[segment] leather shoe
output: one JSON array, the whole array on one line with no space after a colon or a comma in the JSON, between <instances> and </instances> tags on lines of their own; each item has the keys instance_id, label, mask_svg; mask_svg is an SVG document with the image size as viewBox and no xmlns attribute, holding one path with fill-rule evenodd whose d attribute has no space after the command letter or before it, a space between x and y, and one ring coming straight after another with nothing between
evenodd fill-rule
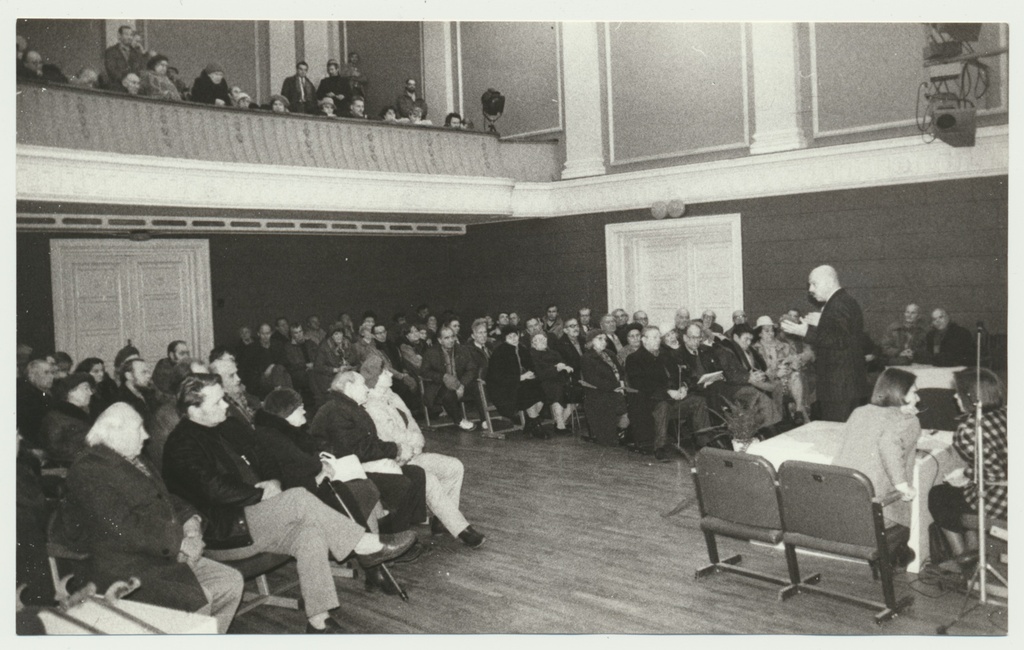
<instances>
[{"instance_id":1,"label":"leather shoe","mask_svg":"<svg viewBox=\"0 0 1024 650\"><path fill-rule=\"evenodd\" d=\"M348 633L348 630L344 629L338 622L331 617L328 617L325 622L325 627L322 629L315 628L311 623L307 623L305 632L308 634L344 634Z\"/></svg>"},{"instance_id":2,"label":"leather shoe","mask_svg":"<svg viewBox=\"0 0 1024 650\"><path fill-rule=\"evenodd\" d=\"M379 566L371 567L365 570L365 587L367 591L373 591L379 588L384 594L391 595L398 595L400 592L391 581L385 578Z\"/></svg>"},{"instance_id":3,"label":"leather shoe","mask_svg":"<svg viewBox=\"0 0 1024 650\"><path fill-rule=\"evenodd\" d=\"M479 548L484 542L486 538L484 535L474 530L471 526L467 526L458 536L462 542L471 548Z\"/></svg>"},{"instance_id":4,"label":"leather shoe","mask_svg":"<svg viewBox=\"0 0 1024 650\"><path fill-rule=\"evenodd\" d=\"M376 552L363 555L357 554L356 557L360 565L364 568L373 567L385 562L394 560L405 553L418 542L416 536L412 531L405 531L392 535L380 535L380 540L382 544L382 549Z\"/></svg>"},{"instance_id":5,"label":"leather shoe","mask_svg":"<svg viewBox=\"0 0 1024 650\"><path fill-rule=\"evenodd\" d=\"M439 520L437 516L433 516L430 521L430 531L433 536L445 534L446 529L442 522Z\"/></svg>"},{"instance_id":6,"label":"leather shoe","mask_svg":"<svg viewBox=\"0 0 1024 650\"><path fill-rule=\"evenodd\" d=\"M391 560L392 563L410 563L416 561L426 550L425 546L421 544L417 541L410 547L408 551Z\"/></svg>"}]
</instances>

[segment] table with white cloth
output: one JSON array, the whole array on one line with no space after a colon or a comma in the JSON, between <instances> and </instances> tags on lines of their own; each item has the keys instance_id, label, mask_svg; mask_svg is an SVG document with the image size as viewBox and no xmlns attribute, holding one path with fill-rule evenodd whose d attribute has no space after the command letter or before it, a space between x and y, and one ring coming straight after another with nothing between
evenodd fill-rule
<instances>
[{"instance_id":1,"label":"table with white cloth","mask_svg":"<svg viewBox=\"0 0 1024 650\"><path fill-rule=\"evenodd\" d=\"M216 619L210 616L170 609L136 601L121 599L112 606L131 616L141 620L167 634L217 634ZM66 615L106 634L147 634L153 632L96 602L93 598L89 598L72 607ZM51 611L44 609L39 612L39 618L45 628L47 635L78 635L89 634L90 630L62 617Z\"/></svg>"},{"instance_id":2,"label":"table with white cloth","mask_svg":"<svg viewBox=\"0 0 1024 650\"><path fill-rule=\"evenodd\" d=\"M927 506L928 491L952 471L967 466L952 447L952 431L925 432L918 441L912 480L912 484L918 493L911 503L911 525L909 545L916 555L915 559L907 568L908 572L919 573L922 560L927 557L929 550L928 526L933 522ZM844 423L821 421L814 421L768 440L752 444L746 452L766 458L776 469L786 460L798 460L822 464L831 464L841 445Z\"/></svg>"}]
</instances>

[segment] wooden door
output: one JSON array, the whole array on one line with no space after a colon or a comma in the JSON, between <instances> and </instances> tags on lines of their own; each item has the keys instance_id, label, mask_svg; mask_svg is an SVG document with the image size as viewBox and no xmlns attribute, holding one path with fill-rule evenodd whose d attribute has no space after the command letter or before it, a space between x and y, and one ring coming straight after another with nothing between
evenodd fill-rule
<instances>
[{"instance_id":1,"label":"wooden door","mask_svg":"<svg viewBox=\"0 0 1024 650\"><path fill-rule=\"evenodd\" d=\"M606 225L606 252L608 275L608 310L622 307L632 314L637 309L647 312L650 323L664 328L672 326L676 310L683 306L689 309L692 318L699 318L705 308L716 311L719 323L728 329L732 310L743 308L742 247L740 232L740 214L706 217L692 217L675 220Z\"/></svg>"},{"instance_id":2,"label":"wooden door","mask_svg":"<svg viewBox=\"0 0 1024 650\"><path fill-rule=\"evenodd\" d=\"M76 362L90 356L102 357L113 374L113 357L129 340L151 364L164 356L168 342L178 339L186 341L195 356L206 354L213 344L208 245L207 240L162 240L143 242L116 240L55 240L51 240L51 264L54 302L55 336L57 348L68 352Z\"/></svg>"}]
</instances>

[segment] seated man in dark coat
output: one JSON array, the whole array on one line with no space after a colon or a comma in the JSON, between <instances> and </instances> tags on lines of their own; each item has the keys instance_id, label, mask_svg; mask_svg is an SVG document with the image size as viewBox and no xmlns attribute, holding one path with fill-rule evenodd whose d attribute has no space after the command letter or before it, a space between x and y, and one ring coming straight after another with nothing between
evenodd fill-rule
<instances>
[{"instance_id":1,"label":"seated man in dark coat","mask_svg":"<svg viewBox=\"0 0 1024 650\"><path fill-rule=\"evenodd\" d=\"M208 522L203 535L210 557L223 560L245 559L262 552L283 553L296 558L300 586L311 633L343 631L338 623L330 618L330 610L337 608L339 603L329 564L330 556L342 560L354 551L361 566L371 567L404 554L416 541L412 532L385 539L366 533L363 527L333 510L302 488L281 489L280 481L262 478L253 466L257 459L243 459L221 435L227 416L227 404L218 375L196 374L185 379L179 389L178 406L184 417L169 436L164 449L164 475L169 491L185 499L194 506Z\"/></svg>"},{"instance_id":2,"label":"seated man in dark coat","mask_svg":"<svg viewBox=\"0 0 1024 650\"><path fill-rule=\"evenodd\" d=\"M170 496L153 463L139 453L147 436L141 416L127 404L117 402L101 414L87 436L88 449L70 468L67 479L68 497L62 512L66 534L73 544L89 554L82 577L95 583L101 593L114 581L138 577L142 585L130 598L165 607L209 614L217 618L218 632L225 633L242 598L243 578L236 570L204 557L202 518L195 509L179 498Z\"/></svg>"},{"instance_id":3,"label":"seated man in dark coat","mask_svg":"<svg viewBox=\"0 0 1024 650\"><path fill-rule=\"evenodd\" d=\"M131 406L147 421L155 411L158 405L152 384L152 374L148 363L140 358L126 360L119 369L121 384L118 395L118 401L127 403Z\"/></svg>"},{"instance_id":4,"label":"seated man in dark coat","mask_svg":"<svg viewBox=\"0 0 1024 650\"><path fill-rule=\"evenodd\" d=\"M396 462L400 451L395 443L380 441L372 418L361 406L366 400L368 391L363 377L358 372L346 371L337 374L331 385L328 402L319 409L311 424L310 432L320 449L339 457L354 455L364 464L389 459ZM426 477L422 468L407 465L398 469L397 461L392 468L379 467L387 471L366 471L367 475L378 488L383 505L391 512L378 522L382 532L407 531L412 524L424 521L426 517L425 491Z\"/></svg>"},{"instance_id":5,"label":"seated man in dark coat","mask_svg":"<svg viewBox=\"0 0 1024 650\"><path fill-rule=\"evenodd\" d=\"M77 454L85 448L85 437L92 425L93 419L88 411L93 393L91 376L86 373L74 373L54 383L54 393L57 400L52 410L42 419L42 436L50 462L66 466L72 462Z\"/></svg>"},{"instance_id":6,"label":"seated man in dark coat","mask_svg":"<svg viewBox=\"0 0 1024 650\"><path fill-rule=\"evenodd\" d=\"M939 307L932 312L932 328L928 331L925 341L924 362L937 366L947 367L965 365L973 365L975 361L975 343L971 333L965 328L951 321L947 311Z\"/></svg>"},{"instance_id":7,"label":"seated man in dark coat","mask_svg":"<svg viewBox=\"0 0 1024 650\"><path fill-rule=\"evenodd\" d=\"M670 355L661 353L661 334L659 328L650 325L643 330L641 348L626 359L626 372L630 387L637 391L637 409L649 409L654 419L653 445L658 461L666 461L670 458L667 443L667 424L672 415L679 418L690 417L692 431L699 431L710 426L706 400L698 395L690 395L685 384L680 384L675 364ZM644 441L634 439L639 445Z\"/></svg>"},{"instance_id":8,"label":"seated man in dark coat","mask_svg":"<svg viewBox=\"0 0 1024 650\"><path fill-rule=\"evenodd\" d=\"M471 432L476 426L461 415L460 400L476 401L475 381L478 377L478 368L470 351L464 346L457 345L456 332L450 327L443 327L439 333L440 345L429 348L423 353L423 363L419 373L424 383L424 401L428 409L440 402L453 422L458 422L461 429Z\"/></svg>"},{"instance_id":9,"label":"seated man in dark coat","mask_svg":"<svg viewBox=\"0 0 1024 650\"><path fill-rule=\"evenodd\" d=\"M42 437L41 428L43 419L52 407L52 398L50 393L54 380L54 371L52 365L46 359L36 359L26 364L25 379L18 379L16 393L17 428L24 440L22 447L40 454L45 447L45 441Z\"/></svg>"}]
</instances>

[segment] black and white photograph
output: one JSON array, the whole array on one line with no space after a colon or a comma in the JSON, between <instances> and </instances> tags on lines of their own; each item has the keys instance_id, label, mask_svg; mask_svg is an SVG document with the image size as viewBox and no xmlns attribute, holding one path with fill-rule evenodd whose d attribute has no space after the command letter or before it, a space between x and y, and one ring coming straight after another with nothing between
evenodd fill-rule
<instances>
[{"instance_id":1,"label":"black and white photograph","mask_svg":"<svg viewBox=\"0 0 1024 650\"><path fill-rule=\"evenodd\" d=\"M1010 290L1010 137L1012 12L1003 2L938 3L906 10L876 2L829 12L808 3L691 8L663 3L305 3L29 3L18 0L2 11L16 42L15 98L6 112L14 152L5 167L17 372L5 403L16 428L15 525L9 527L17 595L11 635L249 635L350 634L450 644L599 643L759 642L786 643L928 642L921 637L1009 638L1008 405Z\"/></svg>"}]
</instances>

